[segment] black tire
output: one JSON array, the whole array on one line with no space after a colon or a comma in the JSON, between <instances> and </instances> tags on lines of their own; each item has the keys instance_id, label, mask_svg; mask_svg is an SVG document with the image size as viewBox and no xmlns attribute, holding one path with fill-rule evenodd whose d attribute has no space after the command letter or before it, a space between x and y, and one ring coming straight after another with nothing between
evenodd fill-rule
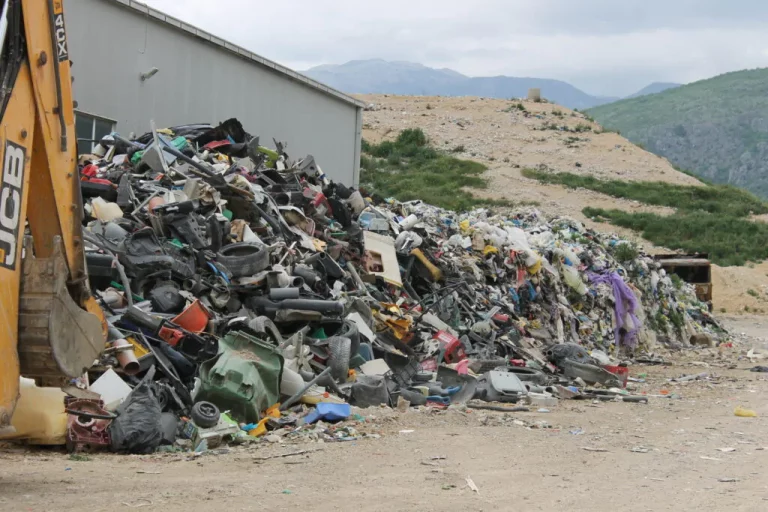
<instances>
[{"instance_id":1,"label":"black tire","mask_svg":"<svg viewBox=\"0 0 768 512\"><path fill-rule=\"evenodd\" d=\"M217 253L217 261L226 267L231 273L233 277L242 277L251 276L265 269L269 266L269 254L268 249L261 245L254 243L244 242L240 242L225 246Z\"/></svg>"},{"instance_id":2,"label":"black tire","mask_svg":"<svg viewBox=\"0 0 768 512\"><path fill-rule=\"evenodd\" d=\"M357 326L353 320L345 320L336 334L338 336L349 338L351 342L350 351L351 357L358 353L361 341L361 337Z\"/></svg>"},{"instance_id":3,"label":"black tire","mask_svg":"<svg viewBox=\"0 0 768 512\"><path fill-rule=\"evenodd\" d=\"M331 369L331 376L338 381L346 382L348 376L351 345L351 339L344 337L333 337L328 340L328 345L330 353L327 364Z\"/></svg>"},{"instance_id":4,"label":"black tire","mask_svg":"<svg viewBox=\"0 0 768 512\"><path fill-rule=\"evenodd\" d=\"M194 404L191 411L190 416L195 425L201 428L212 428L218 424L220 416L220 412L217 406L211 402L201 401Z\"/></svg>"}]
</instances>

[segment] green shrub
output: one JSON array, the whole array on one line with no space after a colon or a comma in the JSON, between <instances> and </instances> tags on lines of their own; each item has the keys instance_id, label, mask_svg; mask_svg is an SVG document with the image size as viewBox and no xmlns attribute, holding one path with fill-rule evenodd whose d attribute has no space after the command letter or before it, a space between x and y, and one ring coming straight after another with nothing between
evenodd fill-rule
<instances>
[{"instance_id":1,"label":"green shrub","mask_svg":"<svg viewBox=\"0 0 768 512\"><path fill-rule=\"evenodd\" d=\"M420 199L428 203L445 208L460 211L480 206L513 206L520 204L505 200L492 200L477 198L466 189L487 189L487 182L481 175L488 169L485 165L472 161L459 159L446 153L437 151L429 145L425 133L419 129L409 129L402 131L394 141L385 141L378 144L365 143L365 154L361 156L361 183L381 195L404 201ZM458 146L451 151L464 150L463 146Z\"/></svg>"},{"instance_id":2,"label":"green shrub","mask_svg":"<svg viewBox=\"0 0 768 512\"><path fill-rule=\"evenodd\" d=\"M592 130L592 127L588 124L584 123L580 123L570 130L571 131L577 133L588 132Z\"/></svg>"},{"instance_id":3,"label":"green shrub","mask_svg":"<svg viewBox=\"0 0 768 512\"><path fill-rule=\"evenodd\" d=\"M632 261L638 258L639 252L637 247L635 244L624 242L626 243L619 243L614 246L613 255L615 259L621 263Z\"/></svg>"},{"instance_id":4,"label":"green shrub","mask_svg":"<svg viewBox=\"0 0 768 512\"><path fill-rule=\"evenodd\" d=\"M619 210L610 210L588 207L583 209L584 215L596 221L607 221L615 225L637 231L642 237L658 246L690 253L708 253L711 260L720 266L743 265L749 261L761 261L768 258L768 224L755 222L729 214L714 214L698 211L681 212L668 216L663 216L651 213L632 213Z\"/></svg>"},{"instance_id":5,"label":"green shrub","mask_svg":"<svg viewBox=\"0 0 768 512\"><path fill-rule=\"evenodd\" d=\"M526 112L527 110L524 105L520 102L516 103L514 103L510 105L505 109L502 111L509 113L515 110L516 109L522 112Z\"/></svg>"},{"instance_id":6,"label":"green shrub","mask_svg":"<svg viewBox=\"0 0 768 512\"><path fill-rule=\"evenodd\" d=\"M561 173L552 173L525 168L522 175L545 183L562 185L569 188L584 188L615 197L635 200L650 205L673 207L683 211L701 211L744 218L751 213L759 214L768 213L768 204L747 191L728 185L700 186L677 185L661 182L633 182L618 180L601 180L591 176L583 176L565 172Z\"/></svg>"}]
</instances>

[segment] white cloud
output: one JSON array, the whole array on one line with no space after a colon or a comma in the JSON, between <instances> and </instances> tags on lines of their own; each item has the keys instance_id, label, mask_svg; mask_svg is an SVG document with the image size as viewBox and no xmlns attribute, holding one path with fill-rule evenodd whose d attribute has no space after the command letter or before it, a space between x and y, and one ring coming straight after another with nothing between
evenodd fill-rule
<instances>
[{"instance_id":1,"label":"white cloud","mask_svg":"<svg viewBox=\"0 0 768 512\"><path fill-rule=\"evenodd\" d=\"M470 1L438 0L286 0L282 2L253 2L249 0L185 0L148 0L149 5L293 68L302 69L325 63L342 63L349 60L375 58L413 61L436 67L448 67L472 76L496 75L527 76L564 79L592 94L626 95L654 81L688 82L728 71L768 65L768 3L763 0L653 0L637 1L615 0L476 0Z\"/></svg>"}]
</instances>

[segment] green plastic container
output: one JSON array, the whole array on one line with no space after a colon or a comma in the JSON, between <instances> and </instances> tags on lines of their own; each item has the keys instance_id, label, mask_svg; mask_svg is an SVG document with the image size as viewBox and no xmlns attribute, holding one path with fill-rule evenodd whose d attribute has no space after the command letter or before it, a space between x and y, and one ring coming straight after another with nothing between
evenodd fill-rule
<instances>
[{"instance_id":1,"label":"green plastic container","mask_svg":"<svg viewBox=\"0 0 768 512\"><path fill-rule=\"evenodd\" d=\"M254 423L260 420L261 412L278 402L284 362L283 356L271 345L241 332L231 332L219 341L219 350L215 357L201 364L200 369L201 387L195 398L196 401L204 400L214 403L222 411L230 411L230 415L239 422Z\"/></svg>"}]
</instances>

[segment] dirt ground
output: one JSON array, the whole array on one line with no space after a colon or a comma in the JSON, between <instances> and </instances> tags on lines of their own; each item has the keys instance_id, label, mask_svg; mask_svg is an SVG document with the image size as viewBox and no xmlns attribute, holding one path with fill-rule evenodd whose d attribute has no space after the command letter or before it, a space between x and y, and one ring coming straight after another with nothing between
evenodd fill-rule
<instances>
[{"instance_id":1,"label":"dirt ground","mask_svg":"<svg viewBox=\"0 0 768 512\"><path fill-rule=\"evenodd\" d=\"M147 510L180 511L241 510L394 511L490 510L614 512L618 510L683 512L701 510L768 511L768 374L747 371L756 364L768 364L766 360L751 362L743 357L749 348L768 351L763 317L730 317L723 320L735 332L744 334L738 348L685 353L673 366L633 366L631 376L646 378L646 383L629 383L650 398L648 404L563 400L548 412L499 413L475 410L411 410L404 414L386 409L360 410L366 420L355 425L359 432L381 436L337 443L301 442L297 444L259 444L196 457L181 453L144 456L90 455L88 460L73 460L61 451L5 447L0 453L0 510L16 511ZM675 385L669 378L706 372L708 379ZM737 405L755 410L758 418L744 418L733 415ZM269 458L307 450L305 454ZM480 492L470 490L468 477Z\"/></svg>"}]
</instances>

